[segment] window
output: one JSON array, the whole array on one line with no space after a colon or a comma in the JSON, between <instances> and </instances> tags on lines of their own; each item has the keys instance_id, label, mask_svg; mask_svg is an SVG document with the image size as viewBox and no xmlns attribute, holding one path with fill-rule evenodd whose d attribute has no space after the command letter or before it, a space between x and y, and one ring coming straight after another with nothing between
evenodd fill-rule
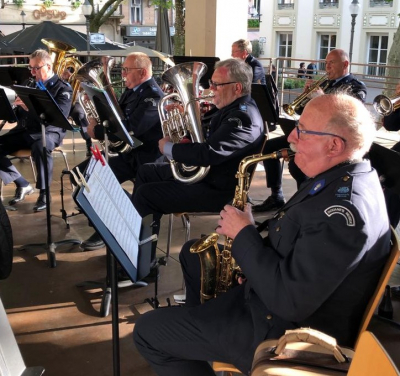
<instances>
[{"instance_id":1,"label":"window","mask_svg":"<svg viewBox=\"0 0 400 376\"><path fill-rule=\"evenodd\" d=\"M321 34L320 37L319 60L324 60L329 52L334 49L336 48L336 34ZM319 63L318 70L325 70L325 63Z\"/></svg>"},{"instance_id":2,"label":"window","mask_svg":"<svg viewBox=\"0 0 400 376\"><path fill-rule=\"evenodd\" d=\"M142 0L131 0L130 19L130 23L133 24L140 24L142 21Z\"/></svg>"},{"instance_id":3,"label":"window","mask_svg":"<svg viewBox=\"0 0 400 376\"><path fill-rule=\"evenodd\" d=\"M280 33L279 36L278 57L284 57L291 58L292 54L292 33ZM290 61L286 60L279 60L279 68L288 67L290 67Z\"/></svg>"},{"instance_id":4,"label":"window","mask_svg":"<svg viewBox=\"0 0 400 376\"><path fill-rule=\"evenodd\" d=\"M294 9L294 0L278 0L278 9Z\"/></svg>"},{"instance_id":5,"label":"window","mask_svg":"<svg viewBox=\"0 0 400 376\"><path fill-rule=\"evenodd\" d=\"M378 66L371 67L367 67L367 74L372 75L380 76L385 75L385 68L387 63L388 47L388 35L371 35L369 39L369 49L368 64L375 64Z\"/></svg>"},{"instance_id":6,"label":"window","mask_svg":"<svg viewBox=\"0 0 400 376\"><path fill-rule=\"evenodd\" d=\"M319 7L320 9L331 8L338 8L339 6L339 0L319 0Z\"/></svg>"},{"instance_id":7,"label":"window","mask_svg":"<svg viewBox=\"0 0 400 376\"><path fill-rule=\"evenodd\" d=\"M370 0L370 7L393 7L393 1L389 0Z\"/></svg>"}]
</instances>

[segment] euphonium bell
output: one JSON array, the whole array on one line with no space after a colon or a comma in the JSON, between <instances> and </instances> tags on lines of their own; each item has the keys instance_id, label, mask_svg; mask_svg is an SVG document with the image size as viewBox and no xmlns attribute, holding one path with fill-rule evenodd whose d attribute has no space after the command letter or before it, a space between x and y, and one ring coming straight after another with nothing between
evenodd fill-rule
<instances>
[{"instance_id":1,"label":"euphonium bell","mask_svg":"<svg viewBox=\"0 0 400 376\"><path fill-rule=\"evenodd\" d=\"M200 116L200 109L197 102L203 99L212 97L214 95L199 97L199 86L200 78L204 75L207 70L207 66L201 62L189 62L176 65L168 70L162 75L162 79L173 87L176 92L168 95L161 99L158 105L158 109L164 137L169 136L173 143L179 143L185 136L190 137L191 141L200 143L204 142ZM175 179L182 182L190 184L194 183L204 178L207 174L210 167L187 166L183 164L178 164L175 160L170 160L172 172ZM180 101L184 108L184 113L182 114L177 111L166 112L164 108L165 102L174 97L176 100Z\"/></svg>"},{"instance_id":2,"label":"euphonium bell","mask_svg":"<svg viewBox=\"0 0 400 376\"><path fill-rule=\"evenodd\" d=\"M400 96L398 96L394 98L390 98L384 95L379 95L375 97L373 101L373 105L375 109L379 114L383 116L387 116L389 115L393 112L400 108Z\"/></svg>"}]
</instances>

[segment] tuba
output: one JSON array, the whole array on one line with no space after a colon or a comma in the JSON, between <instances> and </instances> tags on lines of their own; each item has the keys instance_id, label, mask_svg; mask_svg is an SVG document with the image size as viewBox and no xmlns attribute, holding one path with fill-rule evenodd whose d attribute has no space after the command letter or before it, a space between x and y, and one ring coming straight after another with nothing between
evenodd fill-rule
<instances>
[{"instance_id":1,"label":"tuba","mask_svg":"<svg viewBox=\"0 0 400 376\"><path fill-rule=\"evenodd\" d=\"M290 104L286 104L282 106L283 110L289 115L292 116L296 113L308 103L311 99L309 96L310 94L320 88L324 90L329 81L327 74L326 74L308 87L308 89L301 94Z\"/></svg>"},{"instance_id":2,"label":"tuba","mask_svg":"<svg viewBox=\"0 0 400 376\"><path fill-rule=\"evenodd\" d=\"M120 118L124 119L125 117L120 107L112 86L113 84L110 79L111 75L111 69L113 68L115 61L113 57L107 56L106 56L90 61L82 66L77 72L76 79L82 82L89 83L100 89L105 91L110 99ZM95 107L91 100L83 93L80 94L78 98L87 116L94 117L100 124L100 120ZM116 153L124 153L132 150L131 146L122 141L109 141L109 154L112 155ZM105 149L104 141L100 141L101 146Z\"/></svg>"},{"instance_id":3,"label":"tuba","mask_svg":"<svg viewBox=\"0 0 400 376\"><path fill-rule=\"evenodd\" d=\"M53 70L57 75L61 77L65 69L71 68L72 74L68 81L71 86L73 90L72 103L75 103L76 98L79 90L80 82L76 79L76 75L82 64L79 60L75 58L70 56L66 57L65 58L66 54L70 54L76 52L76 48L66 43L59 41L45 38L40 41L46 45L51 58L53 63Z\"/></svg>"},{"instance_id":4,"label":"tuba","mask_svg":"<svg viewBox=\"0 0 400 376\"><path fill-rule=\"evenodd\" d=\"M220 251L217 243L219 235L213 232L211 235L203 237L192 245L190 249L190 253L196 253L200 256L201 274L201 285L200 296L201 304L226 291L237 284L237 280L242 274L239 266L231 255L232 239L228 237L225 238L224 249ZM284 149L267 155L258 154L246 157L240 163L236 177L238 180L233 201L232 206L243 211L246 204L248 191L250 184L250 173L247 171L250 166L262 161L269 159L278 159L283 158L287 160L295 153L289 149Z\"/></svg>"},{"instance_id":5,"label":"tuba","mask_svg":"<svg viewBox=\"0 0 400 376\"><path fill-rule=\"evenodd\" d=\"M394 98L390 98L384 95L379 95L375 97L373 101L373 105L375 109L379 114L383 116L387 116L389 115L393 112L400 108L400 96L398 96Z\"/></svg>"},{"instance_id":6,"label":"tuba","mask_svg":"<svg viewBox=\"0 0 400 376\"><path fill-rule=\"evenodd\" d=\"M196 142L200 143L204 142L200 116L200 110L198 102L204 99L213 97L213 94L201 97L198 96L200 78L205 74L207 67L203 62L189 62L176 65L168 70L162 75L162 79L173 87L176 92L165 96L160 101L158 105L158 109L164 137L169 136L173 143L179 143L185 137L189 136L192 142ZM178 164L175 160L170 160L172 172L175 179L182 182L190 184L197 182L206 176L210 167L187 166L183 164ZM165 102L173 98L181 102L184 108L183 114L176 110L166 112L164 108Z\"/></svg>"}]
</instances>

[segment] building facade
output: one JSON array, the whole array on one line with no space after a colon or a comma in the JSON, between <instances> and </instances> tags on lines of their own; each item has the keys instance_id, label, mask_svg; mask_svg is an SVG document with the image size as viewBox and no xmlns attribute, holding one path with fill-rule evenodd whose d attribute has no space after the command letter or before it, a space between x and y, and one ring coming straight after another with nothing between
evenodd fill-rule
<instances>
[{"instance_id":1,"label":"building facade","mask_svg":"<svg viewBox=\"0 0 400 376\"><path fill-rule=\"evenodd\" d=\"M351 0L261 0L260 9L260 37L262 53L260 57L285 57L299 59L306 61L324 59L331 48L341 48L349 52L352 34L352 21L355 20L353 37L352 62L362 64L377 64L382 67L358 67L359 73L379 75L384 73L384 67L387 63L387 59L394 35L399 25L400 1L372 0L359 0L359 11L357 17L352 17L350 9ZM288 60L280 64L297 64ZM323 65L318 67L323 70Z\"/></svg>"}]
</instances>

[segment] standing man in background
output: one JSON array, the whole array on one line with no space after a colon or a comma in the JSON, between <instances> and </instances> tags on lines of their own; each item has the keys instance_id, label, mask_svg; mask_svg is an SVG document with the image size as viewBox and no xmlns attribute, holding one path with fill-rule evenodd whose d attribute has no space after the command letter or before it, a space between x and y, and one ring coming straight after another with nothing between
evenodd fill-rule
<instances>
[{"instance_id":1,"label":"standing man in background","mask_svg":"<svg viewBox=\"0 0 400 376\"><path fill-rule=\"evenodd\" d=\"M253 78L252 83L266 84L264 68L260 62L253 56L251 55L252 49L252 43L248 40L240 39L232 44L232 49L231 56L234 58L238 58L244 60L247 64L251 66L253 73Z\"/></svg>"}]
</instances>

